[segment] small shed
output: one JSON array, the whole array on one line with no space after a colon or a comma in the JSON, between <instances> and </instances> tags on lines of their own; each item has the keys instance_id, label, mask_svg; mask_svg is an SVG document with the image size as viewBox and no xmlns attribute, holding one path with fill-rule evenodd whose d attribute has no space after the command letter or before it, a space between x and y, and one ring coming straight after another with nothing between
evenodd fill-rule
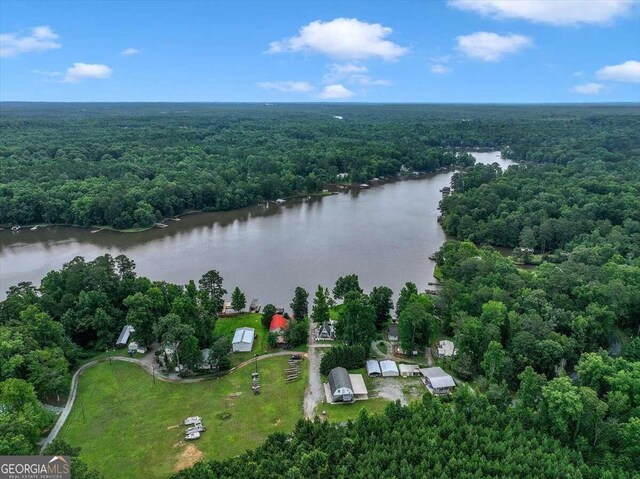
<instances>
[{"instance_id":1,"label":"small shed","mask_svg":"<svg viewBox=\"0 0 640 479\"><path fill-rule=\"evenodd\" d=\"M434 395L444 395L450 393L456 385L454 380L452 377L439 367L433 367L429 368L424 368L420 369L425 384L430 392Z\"/></svg>"},{"instance_id":2,"label":"small shed","mask_svg":"<svg viewBox=\"0 0 640 479\"><path fill-rule=\"evenodd\" d=\"M398 331L398 327L397 323L394 322L389 325L388 330L388 339L391 341L398 341L399 339Z\"/></svg>"},{"instance_id":3,"label":"small shed","mask_svg":"<svg viewBox=\"0 0 640 479\"><path fill-rule=\"evenodd\" d=\"M368 376L371 377L379 377L382 375L382 371L381 371L379 362L376 360L371 359L373 360L367 360L366 364L366 368Z\"/></svg>"},{"instance_id":4,"label":"small shed","mask_svg":"<svg viewBox=\"0 0 640 479\"><path fill-rule=\"evenodd\" d=\"M456 355L456 351L455 346L453 342L449 340L440 340L438 346L438 357L443 358L452 357Z\"/></svg>"},{"instance_id":5,"label":"small shed","mask_svg":"<svg viewBox=\"0 0 640 479\"><path fill-rule=\"evenodd\" d=\"M350 402L354 401L354 393L353 388L349 374L345 368L337 367L330 371L328 378L330 391L332 398L334 402Z\"/></svg>"},{"instance_id":6,"label":"small shed","mask_svg":"<svg viewBox=\"0 0 640 479\"><path fill-rule=\"evenodd\" d=\"M399 364L399 366L400 376L404 377L419 376L421 375L419 366L418 365L406 364Z\"/></svg>"},{"instance_id":7,"label":"small shed","mask_svg":"<svg viewBox=\"0 0 640 479\"><path fill-rule=\"evenodd\" d=\"M255 337L255 329L247 327L242 327L244 328L239 328L235 331L232 343L232 348L233 352L247 352L251 351Z\"/></svg>"},{"instance_id":8,"label":"small shed","mask_svg":"<svg viewBox=\"0 0 640 479\"><path fill-rule=\"evenodd\" d=\"M400 373L399 372L396 362L391 360L384 360L379 362L382 377L398 377Z\"/></svg>"},{"instance_id":9,"label":"small shed","mask_svg":"<svg viewBox=\"0 0 640 479\"><path fill-rule=\"evenodd\" d=\"M118 348L122 348L126 347L129 341L131 334L136 331L135 330L132 325L125 325L122 330L116 343L116 347Z\"/></svg>"}]
</instances>

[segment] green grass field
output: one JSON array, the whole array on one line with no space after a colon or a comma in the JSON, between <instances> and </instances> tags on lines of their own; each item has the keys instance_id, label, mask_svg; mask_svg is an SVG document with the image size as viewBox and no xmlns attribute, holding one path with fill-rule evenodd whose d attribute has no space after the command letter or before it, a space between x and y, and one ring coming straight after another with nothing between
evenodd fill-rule
<instances>
[{"instance_id":1,"label":"green grass field","mask_svg":"<svg viewBox=\"0 0 640 479\"><path fill-rule=\"evenodd\" d=\"M235 455L260 445L269 434L281 431L291 431L296 422L302 415L302 401L309 371L304 365L301 379L293 383L285 383L286 356L259 361L261 375L262 393L256 397L250 389L252 367L248 366L219 379L190 384L177 384L158 381L154 385L151 376L136 365L116 361L101 363L85 371L80 380L77 401L59 436L74 446L82 446L81 457L89 464L96 467L109 479L166 477L180 461L189 466L192 459L202 454L205 459L219 459ZM208 429L198 441L184 443L184 426L179 426L185 417L200 415ZM223 411L232 414L228 420L220 420L215 416Z\"/></svg>"},{"instance_id":2,"label":"green grass field","mask_svg":"<svg viewBox=\"0 0 640 479\"><path fill-rule=\"evenodd\" d=\"M320 415L324 411L327 413L325 417L332 422L342 422L351 419L356 419L361 409L366 409L369 414L381 413L390 402L388 400L381 398L372 398L364 401L358 401L348 404L322 404L317 407L316 414L320 417L324 417Z\"/></svg>"}]
</instances>

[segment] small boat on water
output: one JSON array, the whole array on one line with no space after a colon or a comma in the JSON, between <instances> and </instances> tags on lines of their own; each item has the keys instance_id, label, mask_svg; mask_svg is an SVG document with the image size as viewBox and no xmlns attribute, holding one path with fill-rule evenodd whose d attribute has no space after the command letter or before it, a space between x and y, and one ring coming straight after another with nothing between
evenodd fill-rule
<instances>
[{"instance_id":1,"label":"small boat on water","mask_svg":"<svg viewBox=\"0 0 640 479\"><path fill-rule=\"evenodd\" d=\"M361 185L360 183L360 188L363 189L367 189L371 186L369 184L363 183Z\"/></svg>"},{"instance_id":2,"label":"small boat on water","mask_svg":"<svg viewBox=\"0 0 640 479\"><path fill-rule=\"evenodd\" d=\"M30 229L31 231L35 231L37 230L39 225L36 225L31 228Z\"/></svg>"},{"instance_id":3,"label":"small boat on water","mask_svg":"<svg viewBox=\"0 0 640 479\"><path fill-rule=\"evenodd\" d=\"M429 255L428 259L433 261L437 261L436 260L435 254L430 254L432 255Z\"/></svg>"},{"instance_id":4,"label":"small boat on water","mask_svg":"<svg viewBox=\"0 0 640 479\"><path fill-rule=\"evenodd\" d=\"M13 231L11 232L16 232L20 230L21 228L21 226L19 225L15 225L13 226L12 226L11 230Z\"/></svg>"},{"instance_id":5,"label":"small boat on water","mask_svg":"<svg viewBox=\"0 0 640 479\"><path fill-rule=\"evenodd\" d=\"M155 223L154 226L160 228L167 228L168 226L167 224L161 223Z\"/></svg>"}]
</instances>

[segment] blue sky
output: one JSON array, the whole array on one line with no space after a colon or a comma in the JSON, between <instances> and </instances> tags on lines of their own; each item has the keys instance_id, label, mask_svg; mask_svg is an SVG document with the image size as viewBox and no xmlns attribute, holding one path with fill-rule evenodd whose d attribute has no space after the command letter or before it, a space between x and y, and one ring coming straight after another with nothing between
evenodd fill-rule
<instances>
[{"instance_id":1,"label":"blue sky","mask_svg":"<svg viewBox=\"0 0 640 479\"><path fill-rule=\"evenodd\" d=\"M554 0L351 1L155 1L151 0L69 1L0 1L0 99L6 101L244 101L465 102L585 102L640 101L640 6L636 0Z\"/></svg>"}]
</instances>

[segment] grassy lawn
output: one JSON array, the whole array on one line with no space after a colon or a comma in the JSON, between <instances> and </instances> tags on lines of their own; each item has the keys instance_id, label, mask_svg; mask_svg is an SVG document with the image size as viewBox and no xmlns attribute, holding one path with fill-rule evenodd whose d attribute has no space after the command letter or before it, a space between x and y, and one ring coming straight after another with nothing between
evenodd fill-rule
<instances>
[{"instance_id":1,"label":"grassy lawn","mask_svg":"<svg viewBox=\"0 0 640 479\"><path fill-rule=\"evenodd\" d=\"M249 327L254 328L257 336L254 341L253 347L251 352L239 352L229 354L233 366L254 357L254 354L263 354L277 351L278 349L269 347L267 339L268 331L261 323L262 314L251 313L247 313L232 317L222 317L217 320L214 332L221 335L225 335L232 339L236 329L242 327Z\"/></svg>"},{"instance_id":2,"label":"grassy lawn","mask_svg":"<svg viewBox=\"0 0 640 479\"><path fill-rule=\"evenodd\" d=\"M81 457L91 465L96 467L108 478L155 478L166 477L180 460L189 465L190 459L201 455L206 459L217 459L232 456L261 444L269 433L291 430L302 414L302 402L308 374L306 364L302 369L302 379L293 383L285 383L286 357L277 357L260 361L262 393L255 397L250 388L252 367L245 367L219 379L189 384L177 384L158 381L154 386L151 376L136 365L120 362L98 364L85 371L80 380L77 401L59 436L71 444L82 447ZM185 427L179 426L184 418L193 415L200 415L208 429L199 440L186 443L183 439ZM221 412L228 412L232 417L223 421L215 416Z\"/></svg>"},{"instance_id":3,"label":"grassy lawn","mask_svg":"<svg viewBox=\"0 0 640 479\"><path fill-rule=\"evenodd\" d=\"M316 414L321 417L322 410L327 412L326 418L332 422L341 422L357 418L358 415L361 409L365 408L369 414L382 413L389 401L382 398L373 398L368 400L358 401L348 404L323 404L319 405L316 411Z\"/></svg>"}]
</instances>

